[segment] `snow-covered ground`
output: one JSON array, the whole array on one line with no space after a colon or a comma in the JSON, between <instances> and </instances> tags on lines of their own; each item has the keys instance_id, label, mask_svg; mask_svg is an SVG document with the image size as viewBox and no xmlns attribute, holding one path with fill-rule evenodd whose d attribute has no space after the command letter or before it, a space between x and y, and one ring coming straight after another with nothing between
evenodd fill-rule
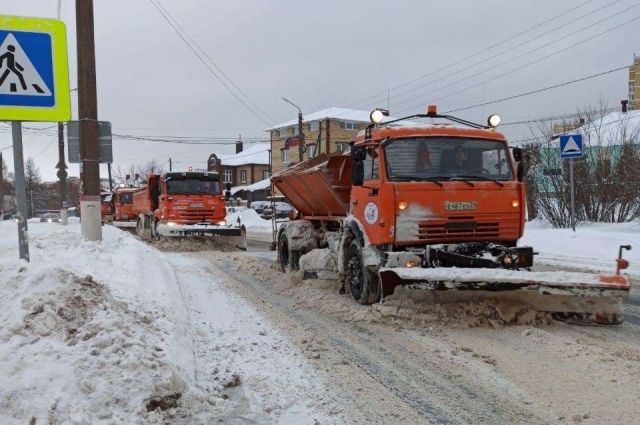
<instances>
[{"instance_id":1,"label":"snow-covered ground","mask_svg":"<svg viewBox=\"0 0 640 425\"><path fill-rule=\"evenodd\" d=\"M259 423L342 423L338 397L324 393L322 384L302 355L249 304L225 290L207 264L172 253L163 253L139 241L130 234L109 226L103 227L104 240L98 243L83 241L78 224L69 225L30 223L31 263L18 260L16 223L0 222L0 412L0 424L57 423Z\"/></svg>"},{"instance_id":2,"label":"snow-covered ground","mask_svg":"<svg viewBox=\"0 0 640 425\"><path fill-rule=\"evenodd\" d=\"M623 251L623 256L630 261L629 274L640 277L640 223L582 223L577 226L575 234L571 229L557 229L545 223L534 221L526 224L525 235L520 241L520 245L531 245L539 254L534 261L545 264L555 265L587 271L611 272L615 270L615 259L620 245L632 245L632 251Z\"/></svg>"}]
</instances>

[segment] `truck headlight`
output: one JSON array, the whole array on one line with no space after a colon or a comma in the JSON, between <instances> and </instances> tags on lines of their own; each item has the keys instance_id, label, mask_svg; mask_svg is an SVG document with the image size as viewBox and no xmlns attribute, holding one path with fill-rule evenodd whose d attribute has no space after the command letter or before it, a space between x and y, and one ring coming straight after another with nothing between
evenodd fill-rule
<instances>
[{"instance_id":1,"label":"truck headlight","mask_svg":"<svg viewBox=\"0 0 640 425\"><path fill-rule=\"evenodd\" d=\"M407 202L403 201L402 201L398 203L398 209L400 210L404 210L406 209L408 205Z\"/></svg>"},{"instance_id":2,"label":"truck headlight","mask_svg":"<svg viewBox=\"0 0 640 425\"><path fill-rule=\"evenodd\" d=\"M221 226L225 226L226 225L226 221L224 220L220 220L222 221L218 221L217 224Z\"/></svg>"},{"instance_id":3,"label":"truck headlight","mask_svg":"<svg viewBox=\"0 0 640 425\"><path fill-rule=\"evenodd\" d=\"M177 225L176 224L175 222L174 222L168 222L167 225L172 227Z\"/></svg>"},{"instance_id":4,"label":"truck headlight","mask_svg":"<svg viewBox=\"0 0 640 425\"><path fill-rule=\"evenodd\" d=\"M489 127L495 128L496 127L501 123L501 118L500 116L496 114L493 114L488 117L488 123Z\"/></svg>"}]
</instances>

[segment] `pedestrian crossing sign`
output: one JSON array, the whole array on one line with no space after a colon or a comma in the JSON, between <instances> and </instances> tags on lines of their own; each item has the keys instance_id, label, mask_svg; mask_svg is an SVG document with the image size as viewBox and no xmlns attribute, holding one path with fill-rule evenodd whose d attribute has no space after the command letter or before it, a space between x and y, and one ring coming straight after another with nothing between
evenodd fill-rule
<instances>
[{"instance_id":1,"label":"pedestrian crossing sign","mask_svg":"<svg viewBox=\"0 0 640 425\"><path fill-rule=\"evenodd\" d=\"M581 158L583 155L583 142L581 134L572 134L568 135L560 135L560 154L561 158Z\"/></svg>"},{"instance_id":2,"label":"pedestrian crossing sign","mask_svg":"<svg viewBox=\"0 0 640 425\"><path fill-rule=\"evenodd\" d=\"M66 27L62 21L50 19L7 16L0 16L0 121L48 121L52 122L67 121L71 119L66 33Z\"/></svg>"}]
</instances>

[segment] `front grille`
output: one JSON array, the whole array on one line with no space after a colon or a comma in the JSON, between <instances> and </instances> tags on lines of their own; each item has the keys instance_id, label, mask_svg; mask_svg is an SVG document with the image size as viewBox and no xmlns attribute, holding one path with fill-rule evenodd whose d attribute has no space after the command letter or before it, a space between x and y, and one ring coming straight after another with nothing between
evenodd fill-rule
<instances>
[{"instance_id":1,"label":"front grille","mask_svg":"<svg viewBox=\"0 0 640 425\"><path fill-rule=\"evenodd\" d=\"M449 243L473 241L514 240L517 238L519 233L519 220L514 217L502 217L498 220L494 217L462 216L455 216L445 220L422 220L417 222L417 239L429 243Z\"/></svg>"},{"instance_id":2,"label":"front grille","mask_svg":"<svg viewBox=\"0 0 640 425\"><path fill-rule=\"evenodd\" d=\"M179 210L177 213L177 221L182 224L193 224L205 222L213 223L217 221L214 215L215 209L206 209L202 209L192 210Z\"/></svg>"}]
</instances>

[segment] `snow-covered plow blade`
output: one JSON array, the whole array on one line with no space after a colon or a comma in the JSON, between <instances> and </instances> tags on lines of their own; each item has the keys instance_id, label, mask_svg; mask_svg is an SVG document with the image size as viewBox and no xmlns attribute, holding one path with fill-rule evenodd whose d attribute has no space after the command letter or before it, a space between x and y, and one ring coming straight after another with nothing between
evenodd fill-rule
<instances>
[{"instance_id":1,"label":"snow-covered plow blade","mask_svg":"<svg viewBox=\"0 0 640 425\"><path fill-rule=\"evenodd\" d=\"M134 229L138 226L136 221L117 221L115 220L110 223L115 227L122 228L130 228Z\"/></svg>"},{"instance_id":2,"label":"snow-covered plow blade","mask_svg":"<svg viewBox=\"0 0 640 425\"><path fill-rule=\"evenodd\" d=\"M247 248L246 230L244 226L213 225L206 223L200 224L158 224L157 229L157 235L167 237L175 238L184 237L199 237L212 238L226 245L233 246L243 249Z\"/></svg>"},{"instance_id":3,"label":"snow-covered plow blade","mask_svg":"<svg viewBox=\"0 0 640 425\"><path fill-rule=\"evenodd\" d=\"M623 308L623 301L630 291L630 281L625 275L602 275L573 272L535 272L486 268L465 269L461 268L382 268L379 273L382 281L383 297L391 295L397 285L413 288L428 289L431 301L441 304L461 302L474 302L486 299L511 302L542 312L584 315L597 323L621 323Z\"/></svg>"}]
</instances>

